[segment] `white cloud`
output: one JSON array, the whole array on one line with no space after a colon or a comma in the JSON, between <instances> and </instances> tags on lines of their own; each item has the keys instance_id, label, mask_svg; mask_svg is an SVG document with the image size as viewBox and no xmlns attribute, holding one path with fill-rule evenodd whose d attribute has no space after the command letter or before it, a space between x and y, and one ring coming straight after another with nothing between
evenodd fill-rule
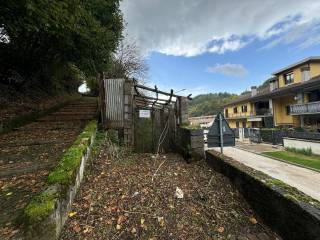
<instances>
[{"instance_id":1,"label":"white cloud","mask_svg":"<svg viewBox=\"0 0 320 240\"><path fill-rule=\"evenodd\" d=\"M241 77L245 76L247 74L247 70L241 65L239 64L235 64L227 63L225 64L216 64L215 66L206 68L208 69L206 70L211 73L218 73L230 76Z\"/></svg>"},{"instance_id":2,"label":"white cloud","mask_svg":"<svg viewBox=\"0 0 320 240\"><path fill-rule=\"evenodd\" d=\"M250 0L235 1L233 0L176 0L172 1L156 0L123 0L121 6L125 19L128 24L126 30L130 37L135 38L142 49L146 52L155 51L169 55L186 56L195 56L207 52L217 53L221 54L227 51L235 51L244 47L249 42L248 39L259 39L264 40L272 37L275 44L290 42L282 37L295 28L313 23L320 18L318 13L320 9L320 1L308 0L270 0L266 1ZM302 40L296 37L297 41Z\"/></svg>"}]
</instances>

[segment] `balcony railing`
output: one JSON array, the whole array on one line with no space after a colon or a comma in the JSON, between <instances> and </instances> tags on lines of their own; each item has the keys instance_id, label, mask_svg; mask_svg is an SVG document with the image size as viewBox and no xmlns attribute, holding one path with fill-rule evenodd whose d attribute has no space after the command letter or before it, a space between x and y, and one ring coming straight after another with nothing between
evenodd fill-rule
<instances>
[{"instance_id":1,"label":"balcony railing","mask_svg":"<svg viewBox=\"0 0 320 240\"><path fill-rule=\"evenodd\" d=\"M272 113L271 109L267 108L259 108L261 109L256 109L256 114L254 115L258 116L271 115L272 115Z\"/></svg>"},{"instance_id":2,"label":"balcony railing","mask_svg":"<svg viewBox=\"0 0 320 240\"><path fill-rule=\"evenodd\" d=\"M299 104L291 105L290 108L290 113L291 115L308 114L313 114L320 113L320 101L316 102L312 102L304 104Z\"/></svg>"},{"instance_id":3,"label":"balcony railing","mask_svg":"<svg viewBox=\"0 0 320 240\"><path fill-rule=\"evenodd\" d=\"M229 113L225 115L225 117L230 119L231 118L237 118L241 119L242 118L246 118L260 116L268 116L272 115L271 111L270 109L266 109L262 108L264 109L257 109L256 112L249 112Z\"/></svg>"}]
</instances>

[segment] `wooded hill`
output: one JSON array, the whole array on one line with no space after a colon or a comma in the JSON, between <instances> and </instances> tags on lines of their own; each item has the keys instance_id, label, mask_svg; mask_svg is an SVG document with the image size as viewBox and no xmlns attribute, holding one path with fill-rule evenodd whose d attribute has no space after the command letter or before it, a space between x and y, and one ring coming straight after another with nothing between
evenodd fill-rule
<instances>
[{"instance_id":1,"label":"wooded hill","mask_svg":"<svg viewBox=\"0 0 320 240\"><path fill-rule=\"evenodd\" d=\"M96 78L98 73L108 70L111 57L115 51L122 36L123 25L122 14L119 7L120 0L92 0L88 1L74 0L62 0L58 1L44 0L30 0L26 1L16 0L0 1L0 86L7 86L23 93L32 88L42 89L49 94L60 95L65 92L74 92L85 79L89 85Z\"/></svg>"},{"instance_id":2,"label":"wooded hill","mask_svg":"<svg viewBox=\"0 0 320 240\"><path fill-rule=\"evenodd\" d=\"M223 110L223 105L236 98L239 95L225 92L222 92L218 93L202 94L193 98L193 100L189 102L189 115L192 116L213 115L218 113Z\"/></svg>"}]
</instances>

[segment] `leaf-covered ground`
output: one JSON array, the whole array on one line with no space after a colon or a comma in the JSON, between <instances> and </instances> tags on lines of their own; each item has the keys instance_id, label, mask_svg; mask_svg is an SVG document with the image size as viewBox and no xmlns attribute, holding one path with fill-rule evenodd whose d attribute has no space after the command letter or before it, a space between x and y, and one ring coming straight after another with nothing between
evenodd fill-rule
<instances>
[{"instance_id":1,"label":"leaf-covered ground","mask_svg":"<svg viewBox=\"0 0 320 240\"><path fill-rule=\"evenodd\" d=\"M98 156L79 191L60 239L170 239L248 239L255 240L278 239L274 233L262 223L238 192L225 177L212 170L204 161L188 164L178 155L174 154L161 155L157 158L150 154L127 154L119 158L111 157L106 146ZM175 196L177 187L181 189L184 195L181 200Z\"/></svg>"},{"instance_id":2,"label":"leaf-covered ground","mask_svg":"<svg viewBox=\"0 0 320 240\"><path fill-rule=\"evenodd\" d=\"M63 153L72 143L83 128L88 120L95 117L96 109L96 99L85 98L69 104L58 111L53 113L34 122L11 131L0 135L0 239L8 239L22 232L19 228L19 217L26 205L34 195L45 188L48 174L51 169L55 167L60 157Z\"/></svg>"}]
</instances>

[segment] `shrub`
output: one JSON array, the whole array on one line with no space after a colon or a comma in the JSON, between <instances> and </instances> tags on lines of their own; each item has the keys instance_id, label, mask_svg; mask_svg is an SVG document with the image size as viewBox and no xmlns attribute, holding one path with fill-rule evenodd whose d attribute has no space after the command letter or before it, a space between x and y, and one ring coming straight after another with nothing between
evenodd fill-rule
<instances>
[{"instance_id":1,"label":"shrub","mask_svg":"<svg viewBox=\"0 0 320 240\"><path fill-rule=\"evenodd\" d=\"M311 156L312 154L312 149L310 148L302 148L300 149L292 147L286 147L286 150L292 152L302 154L307 156Z\"/></svg>"}]
</instances>

